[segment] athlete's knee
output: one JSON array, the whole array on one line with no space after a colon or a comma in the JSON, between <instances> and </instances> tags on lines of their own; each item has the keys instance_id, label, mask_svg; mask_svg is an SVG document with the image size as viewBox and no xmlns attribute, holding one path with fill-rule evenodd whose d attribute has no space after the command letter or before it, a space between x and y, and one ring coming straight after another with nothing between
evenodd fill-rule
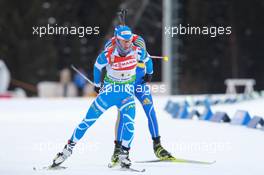
<instances>
[{"instance_id":1,"label":"athlete's knee","mask_svg":"<svg viewBox=\"0 0 264 175\"><path fill-rule=\"evenodd\" d=\"M92 116L97 116L97 117L101 115L105 110L106 109L103 109L95 100L94 103L93 102L89 109L87 113L85 118L88 118Z\"/></svg>"},{"instance_id":2,"label":"athlete's knee","mask_svg":"<svg viewBox=\"0 0 264 175\"><path fill-rule=\"evenodd\" d=\"M94 104L96 103L93 103L90 107L87 113L86 114L86 115L82 122L83 124L89 126L93 124L99 117L103 112Z\"/></svg>"},{"instance_id":3,"label":"athlete's knee","mask_svg":"<svg viewBox=\"0 0 264 175\"><path fill-rule=\"evenodd\" d=\"M134 100L132 101L132 100L125 103L120 106L119 111L122 113L131 113L135 112L135 104Z\"/></svg>"}]
</instances>

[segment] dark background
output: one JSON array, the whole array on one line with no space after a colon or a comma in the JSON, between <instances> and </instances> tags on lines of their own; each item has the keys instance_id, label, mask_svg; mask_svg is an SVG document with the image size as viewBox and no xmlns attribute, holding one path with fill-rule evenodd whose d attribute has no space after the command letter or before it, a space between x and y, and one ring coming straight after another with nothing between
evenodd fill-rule
<instances>
[{"instance_id":1,"label":"dark background","mask_svg":"<svg viewBox=\"0 0 264 175\"><path fill-rule=\"evenodd\" d=\"M59 72L62 68L67 67L71 64L85 68L89 77L92 78L92 70L95 59L102 49L104 43L113 33L113 27L116 21L116 12L126 3L129 10L128 23L132 28L133 32L143 36L146 41L148 51L153 55L162 55L162 0L144 1L145 4L140 1L102 0L61 0L57 1L45 0L29 0L25 1L17 0L0 0L0 58L4 60L11 72L11 78L35 85L42 80L59 81ZM223 93L225 89L224 80L228 78L256 78L256 90L264 89L264 75L263 71L264 59L264 0L241 1L235 0L178 0L180 7L176 13L178 13L180 22L184 25L199 26L232 26L232 34L228 36L222 36L211 38L207 36L179 36L180 47L177 51L179 55L178 61L179 93ZM100 35L91 35L81 38L77 36L61 35L45 36L41 38L32 34L34 26L47 26L51 17L55 18L57 26L100 26ZM154 60L155 72L154 81L161 81L161 62ZM28 95L36 94L27 90ZM9 89L15 88L14 83Z\"/></svg>"}]
</instances>

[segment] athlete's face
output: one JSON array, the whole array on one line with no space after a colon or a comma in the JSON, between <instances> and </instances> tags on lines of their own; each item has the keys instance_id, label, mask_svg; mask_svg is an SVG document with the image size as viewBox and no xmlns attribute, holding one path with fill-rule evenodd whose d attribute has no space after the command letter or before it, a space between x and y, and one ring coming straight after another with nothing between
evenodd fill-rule
<instances>
[{"instance_id":1,"label":"athlete's face","mask_svg":"<svg viewBox=\"0 0 264 175\"><path fill-rule=\"evenodd\" d=\"M124 50L128 50L130 48L132 44L132 40L118 40L120 41L120 45L121 45L123 49L124 47Z\"/></svg>"}]
</instances>

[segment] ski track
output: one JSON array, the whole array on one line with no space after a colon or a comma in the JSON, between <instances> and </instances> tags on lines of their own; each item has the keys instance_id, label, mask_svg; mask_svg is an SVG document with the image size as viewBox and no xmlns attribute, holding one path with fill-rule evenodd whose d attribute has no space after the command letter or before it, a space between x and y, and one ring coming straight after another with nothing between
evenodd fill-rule
<instances>
[{"instance_id":1,"label":"ski track","mask_svg":"<svg viewBox=\"0 0 264 175\"><path fill-rule=\"evenodd\" d=\"M52 171L45 171L37 172L32 170L34 166L39 167L48 166L57 152L61 151L68 138L70 137L74 129L85 115L88 108L93 99L88 98L47 99L30 98L32 99L22 99L0 100L0 133L1 137L0 166L0 174L3 175L63 174L85 175L89 174L112 175L132 174L132 172L113 171L107 167L113 152L114 128L117 113L114 107L101 116L95 125L87 131L85 135L75 148L73 154L63 165L69 168L64 170ZM197 160L212 161L216 160L216 163L211 165L202 165L182 163L133 163L132 167L141 169L145 168L146 172L140 174L149 174L154 175L167 174L218 175L246 175L250 174L259 175L263 174L262 165L264 161L263 153L264 143L264 131L254 129L250 129L243 126L235 126L228 124L222 124L204 121L172 119L170 115L164 111L164 107L168 99L180 100L183 97L162 97L154 96L154 100L159 123L159 127L162 144L166 148L175 156L180 158ZM133 161L148 160L155 159L153 151L151 138L148 130L147 119L140 104L137 102L136 118L135 125L135 136L132 146L130 157ZM213 111L225 111L231 116L239 109L248 110L251 115L255 115L264 116L264 99L259 99L228 105L220 105L212 107Z\"/></svg>"}]
</instances>

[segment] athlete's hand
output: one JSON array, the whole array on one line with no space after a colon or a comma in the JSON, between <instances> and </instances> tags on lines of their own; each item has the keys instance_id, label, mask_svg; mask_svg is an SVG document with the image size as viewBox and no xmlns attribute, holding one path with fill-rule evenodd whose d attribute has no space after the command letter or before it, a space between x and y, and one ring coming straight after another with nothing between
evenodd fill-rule
<instances>
[{"instance_id":1,"label":"athlete's hand","mask_svg":"<svg viewBox=\"0 0 264 175\"><path fill-rule=\"evenodd\" d=\"M152 76L152 74L145 74L144 78L143 76L142 84L151 82Z\"/></svg>"},{"instance_id":2,"label":"athlete's hand","mask_svg":"<svg viewBox=\"0 0 264 175\"><path fill-rule=\"evenodd\" d=\"M101 88L100 87L94 86L94 90L98 95L99 93Z\"/></svg>"}]
</instances>

